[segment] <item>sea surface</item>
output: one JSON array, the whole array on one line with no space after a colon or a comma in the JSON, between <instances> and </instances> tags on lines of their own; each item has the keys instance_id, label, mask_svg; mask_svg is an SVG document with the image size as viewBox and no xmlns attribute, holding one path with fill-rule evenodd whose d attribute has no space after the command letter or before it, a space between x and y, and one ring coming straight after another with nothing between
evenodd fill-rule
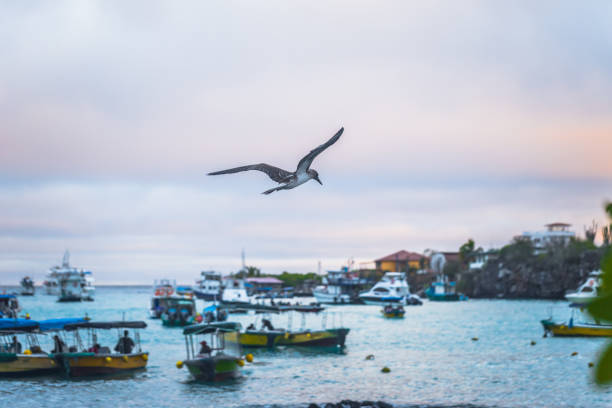
<instances>
[{"instance_id":1,"label":"sea surface","mask_svg":"<svg viewBox=\"0 0 612 408\"><path fill-rule=\"evenodd\" d=\"M396 406L557 407L612 407L612 388L602 389L594 385L588 363L594 361L607 340L578 338L542 338L541 319L547 317L551 306L556 307L555 314L565 317L567 303L543 301L476 300L451 303L430 303L406 308L406 317L402 320L382 319L380 307L363 305L331 306L323 315L275 315L270 317L275 326L318 329L323 323L328 327L343 325L351 329L344 352L301 350L255 351L255 362L243 368L243 377L237 381L212 385L192 381L186 368L176 369L176 362L185 358L185 342L180 328L163 328L160 321L147 318L151 287L98 287L95 302L57 303L54 297L39 294L31 298L20 298L23 310L36 319L88 316L96 320L145 320L149 327L141 333L143 349L150 352L148 369L123 376L78 380L50 377L0 380L0 407L255 407L305 407L309 403L338 402L343 399L385 401ZM247 325L263 316L230 314L230 319ZM114 346L118 332L113 331L100 339L104 345ZM204 303L198 299L198 310L203 309ZM380 372L385 366L390 368L390 373ZM367 355L375 355L373 360L365 360Z\"/></svg>"}]
</instances>

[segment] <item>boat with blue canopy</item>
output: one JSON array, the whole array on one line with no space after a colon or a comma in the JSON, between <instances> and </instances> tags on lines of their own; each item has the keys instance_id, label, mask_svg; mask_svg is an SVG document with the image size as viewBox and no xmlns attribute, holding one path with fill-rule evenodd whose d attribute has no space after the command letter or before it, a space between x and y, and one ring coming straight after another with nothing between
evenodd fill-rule
<instances>
[{"instance_id":1,"label":"boat with blue canopy","mask_svg":"<svg viewBox=\"0 0 612 408\"><path fill-rule=\"evenodd\" d=\"M44 336L39 330L39 323L28 319L0 319L0 376L25 376L54 373L58 371L59 367L53 358L47 353L42 350L39 343L39 336Z\"/></svg>"}]
</instances>

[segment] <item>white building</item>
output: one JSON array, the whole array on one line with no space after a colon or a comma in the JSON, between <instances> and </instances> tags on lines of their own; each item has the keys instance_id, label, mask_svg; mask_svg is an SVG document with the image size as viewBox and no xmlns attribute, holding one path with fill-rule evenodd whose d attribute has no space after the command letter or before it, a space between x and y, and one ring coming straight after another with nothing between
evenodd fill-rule
<instances>
[{"instance_id":1,"label":"white building","mask_svg":"<svg viewBox=\"0 0 612 408\"><path fill-rule=\"evenodd\" d=\"M545 249L548 245L555 244L566 245L575 237L575 233L569 230L570 224L557 222L545 225L547 229L546 231L529 232L524 232L521 237L521 238L530 240L533 244L537 252Z\"/></svg>"}]
</instances>

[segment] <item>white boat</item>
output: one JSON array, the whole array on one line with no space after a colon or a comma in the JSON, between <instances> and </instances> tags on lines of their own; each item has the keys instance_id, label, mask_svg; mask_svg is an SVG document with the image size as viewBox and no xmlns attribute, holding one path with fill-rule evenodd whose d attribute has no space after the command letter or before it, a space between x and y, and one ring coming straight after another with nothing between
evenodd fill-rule
<instances>
[{"instance_id":1,"label":"white boat","mask_svg":"<svg viewBox=\"0 0 612 408\"><path fill-rule=\"evenodd\" d=\"M249 298L244 284L244 280L231 277L225 278L225 284L222 292L221 299L222 303L231 304L238 304L242 303L247 304L251 302Z\"/></svg>"},{"instance_id":2,"label":"white boat","mask_svg":"<svg viewBox=\"0 0 612 408\"><path fill-rule=\"evenodd\" d=\"M95 296L95 285L94 287L95 280L93 276L91 271L81 271L82 281L81 283L82 287L82 299L88 301L93 301Z\"/></svg>"},{"instance_id":3,"label":"white boat","mask_svg":"<svg viewBox=\"0 0 612 408\"><path fill-rule=\"evenodd\" d=\"M62 302L73 301L80 301L84 300L93 301L95 293L94 279L91 271L80 270L70 266L69 261L70 254L66 250L61 266L55 266L51 268L44 283L45 293L58 296L58 301Z\"/></svg>"},{"instance_id":4,"label":"white boat","mask_svg":"<svg viewBox=\"0 0 612 408\"><path fill-rule=\"evenodd\" d=\"M327 276L323 278L322 282L323 284L316 287L313 291L313 295L319 303L326 304L347 304L351 302L351 297L346 291L354 286L352 283L355 279L348 277L348 267L340 271L327 271ZM357 278L357 284L360 279Z\"/></svg>"},{"instance_id":5,"label":"white boat","mask_svg":"<svg viewBox=\"0 0 612 408\"><path fill-rule=\"evenodd\" d=\"M409 297L411 297L409 286L406 279L405 273L401 272L387 272L380 281L375 284L370 290L360 293L359 298L365 303L369 305L384 305L390 303L400 303L405 304Z\"/></svg>"},{"instance_id":6,"label":"white boat","mask_svg":"<svg viewBox=\"0 0 612 408\"><path fill-rule=\"evenodd\" d=\"M215 301L221 298L222 289L221 280L222 278L220 273L213 271L201 271L201 280L196 281L197 285L194 289L194 293L198 299L202 299L208 301Z\"/></svg>"},{"instance_id":7,"label":"white boat","mask_svg":"<svg viewBox=\"0 0 612 408\"><path fill-rule=\"evenodd\" d=\"M161 318L161 316L164 312L167 307L166 303L166 299L170 297L175 295L176 281L171 281L168 279L163 279L159 280L155 280L153 287L153 295L151 298L149 313L151 318Z\"/></svg>"},{"instance_id":8,"label":"white boat","mask_svg":"<svg viewBox=\"0 0 612 408\"><path fill-rule=\"evenodd\" d=\"M58 296L60 291L59 290L59 275L65 272L69 272L74 268L70 268L69 261L69 257L70 255L68 250L66 250L63 259L61 266L54 266L50 268L47 274L43 283L44 291L45 294L48 295Z\"/></svg>"},{"instance_id":9,"label":"white boat","mask_svg":"<svg viewBox=\"0 0 612 408\"><path fill-rule=\"evenodd\" d=\"M81 273L75 270L76 271L62 272L58 277L59 292L58 299L59 302L83 301L83 288L82 284L83 280Z\"/></svg>"},{"instance_id":10,"label":"white boat","mask_svg":"<svg viewBox=\"0 0 612 408\"><path fill-rule=\"evenodd\" d=\"M20 295L23 296L31 296L35 295L35 289L33 280L30 277L26 276L20 282L21 289L20 290Z\"/></svg>"},{"instance_id":11,"label":"white boat","mask_svg":"<svg viewBox=\"0 0 612 408\"><path fill-rule=\"evenodd\" d=\"M602 285L601 278L602 270L597 270L591 272L588 277L585 283L584 283L574 292L569 293L565 295L566 299L572 303L577 304L586 304L590 302L597 297L598 293L598 288Z\"/></svg>"}]
</instances>

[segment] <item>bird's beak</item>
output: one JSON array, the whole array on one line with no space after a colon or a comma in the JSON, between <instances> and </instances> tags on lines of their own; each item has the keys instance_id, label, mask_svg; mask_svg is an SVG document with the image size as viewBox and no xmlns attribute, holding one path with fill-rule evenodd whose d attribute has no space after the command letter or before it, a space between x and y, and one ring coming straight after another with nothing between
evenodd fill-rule
<instances>
[{"instance_id":1,"label":"bird's beak","mask_svg":"<svg viewBox=\"0 0 612 408\"><path fill-rule=\"evenodd\" d=\"M323 185L321 181L317 176L315 179L319 184Z\"/></svg>"}]
</instances>

